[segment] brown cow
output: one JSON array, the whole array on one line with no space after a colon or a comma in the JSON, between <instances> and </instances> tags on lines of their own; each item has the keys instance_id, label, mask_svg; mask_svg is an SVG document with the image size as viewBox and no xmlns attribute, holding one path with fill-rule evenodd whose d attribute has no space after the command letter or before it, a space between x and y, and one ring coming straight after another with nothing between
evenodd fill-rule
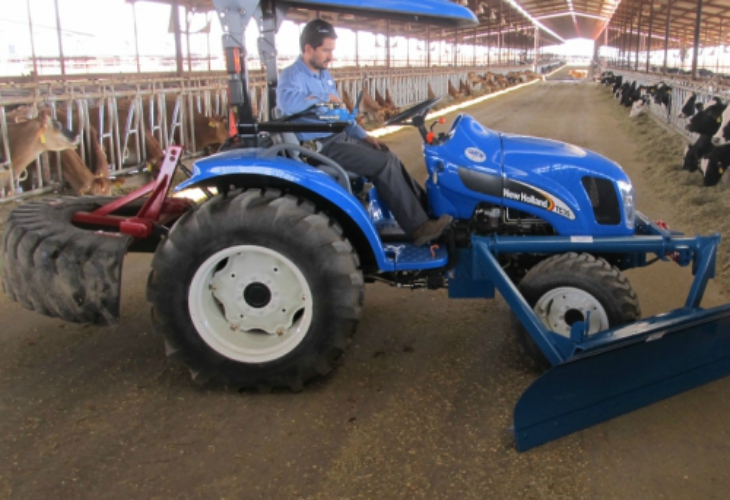
<instances>
[{"instance_id":1,"label":"brown cow","mask_svg":"<svg viewBox=\"0 0 730 500\"><path fill-rule=\"evenodd\" d=\"M106 176L93 174L86 165L76 151L72 150L65 150L61 152L61 160L63 177L77 194L82 195L88 194L93 195L111 195L112 181Z\"/></svg>"},{"instance_id":2,"label":"brown cow","mask_svg":"<svg viewBox=\"0 0 730 500\"><path fill-rule=\"evenodd\" d=\"M65 128L46 111L41 111L37 118L21 122L8 124L8 135L9 147L12 161L10 171L0 171L0 191L7 192L11 187L11 175L17 179L25 170L30 163L40 154L46 151L61 151L77 147L80 140L80 135Z\"/></svg>"},{"instance_id":3,"label":"brown cow","mask_svg":"<svg viewBox=\"0 0 730 500\"><path fill-rule=\"evenodd\" d=\"M165 156L164 151L160 143L147 127L144 127L144 141L146 164L155 178L158 173ZM140 164L142 161L142 156L137 150L136 140L132 140L131 136L122 155L127 162L127 160L133 164ZM120 136L126 132L123 129L126 125L131 107L131 101L126 100L118 102L118 112L120 128ZM142 109L134 111L140 113ZM141 118L144 119L144 113ZM123 141L123 137L119 138Z\"/></svg>"},{"instance_id":4,"label":"brown cow","mask_svg":"<svg viewBox=\"0 0 730 500\"><path fill-rule=\"evenodd\" d=\"M360 112L371 117L375 122L382 123L384 120L384 110L370 94L366 89L362 89L363 95L362 100L360 106Z\"/></svg>"},{"instance_id":5,"label":"brown cow","mask_svg":"<svg viewBox=\"0 0 730 500\"><path fill-rule=\"evenodd\" d=\"M452 98L457 99L461 98L462 94L457 90L451 82L449 79L448 84L448 93Z\"/></svg>"},{"instance_id":6,"label":"brown cow","mask_svg":"<svg viewBox=\"0 0 730 500\"><path fill-rule=\"evenodd\" d=\"M435 93L432 88L430 83L428 83L428 99L433 99L436 97Z\"/></svg>"},{"instance_id":7,"label":"brown cow","mask_svg":"<svg viewBox=\"0 0 730 500\"><path fill-rule=\"evenodd\" d=\"M193 111L193 123L195 134L195 147L198 151L211 148L214 146L223 144L228 139L228 117L218 116L207 117L195 109ZM168 95L166 98L166 106L168 123L172 122L175 103L175 99ZM189 111L185 98L180 105L186 105L186 111ZM185 127L189 127L189 117L186 117ZM176 136L178 143L180 142L178 129ZM192 145L187 146L192 148Z\"/></svg>"},{"instance_id":8,"label":"brown cow","mask_svg":"<svg viewBox=\"0 0 730 500\"><path fill-rule=\"evenodd\" d=\"M99 141L98 122L98 109L94 108L90 108L90 116L92 119L92 123L89 128L89 139L87 145L87 167L94 176L108 178L109 176L109 164L105 153ZM62 109L58 109L56 115L61 123L68 123L66 112ZM76 130L81 130L81 126L78 115L74 114L72 117L72 127Z\"/></svg>"}]
</instances>

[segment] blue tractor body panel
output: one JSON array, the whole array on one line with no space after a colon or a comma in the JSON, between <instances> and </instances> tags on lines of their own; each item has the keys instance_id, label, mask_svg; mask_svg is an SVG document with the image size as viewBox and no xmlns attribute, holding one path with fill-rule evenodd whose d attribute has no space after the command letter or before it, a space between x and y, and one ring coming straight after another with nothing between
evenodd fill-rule
<instances>
[{"instance_id":1,"label":"blue tractor body panel","mask_svg":"<svg viewBox=\"0 0 730 500\"><path fill-rule=\"evenodd\" d=\"M174 191L178 192L229 176L250 175L274 177L304 188L325 198L339 207L352 221L356 223L366 237L380 270L386 272L441 268L448 263L448 254L444 248L430 249L406 243L383 245L370 214L365 209L359 200L343 189L331 176L320 170L305 163L282 157L262 157L263 149L238 149L221 153L196 161L193 165L193 176L176 187ZM379 210L372 210L380 221L383 217Z\"/></svg>"},{"instance_id":2,"label":"blue tractor body panel","mask_svg":"<svg viewBox=\"0 0 730 500\"><path fill-rule=\"evenodd\" d=\"M550 223L561 236L625 236L634 234L633 226L624 223L630 217L619 203L620 216L607 223L599 223L594 216L595 212L586 189L575 189L582 186L582 179L587 176L608 181L614 190L615 199L620 201L621 193L616 190L615 183L620 181L630 185L630 179L617 164L593 152L573 145L546 139L498 133L488 129L468 115L459 115L445 141L435 146L425 146L426 163L429 173L428 189L434 215L447 213L458 219L470 219L479 203L488 203L529 213Z\"/></svg>"}]
</instances>

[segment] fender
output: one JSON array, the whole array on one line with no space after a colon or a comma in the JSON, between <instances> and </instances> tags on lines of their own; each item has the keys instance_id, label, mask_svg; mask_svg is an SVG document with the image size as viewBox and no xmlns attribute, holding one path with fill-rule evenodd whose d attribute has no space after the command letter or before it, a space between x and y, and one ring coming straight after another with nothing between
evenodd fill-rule
<instances>
[{"instance_id":1,"label":"fender","mask_svg":"<svg viewBox=\"0 0 730 500\"><path fill-rule=\"evenodd\" d=\"M385 271L395 271L395 262L387 257L378 234L362 204L326 173L302 162L281 157L271 158L262 158L258 156L265 150L245 150L241 149L221 153L196 161L193 165L193 176L173 189L176 193L184 190L220 180L224 177L246 175L276 178L292 184L323 197L341 209L361 231L367 240L380 270Z\"/></svg>"}]
</instances>

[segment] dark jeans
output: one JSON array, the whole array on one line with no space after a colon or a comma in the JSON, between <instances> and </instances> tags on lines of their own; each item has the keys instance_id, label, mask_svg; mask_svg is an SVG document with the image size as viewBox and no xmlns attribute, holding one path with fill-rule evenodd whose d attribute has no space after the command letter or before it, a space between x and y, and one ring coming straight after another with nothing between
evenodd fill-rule
<instances>
[{"instance_id":1,"label":"dark jeans","mask_svg":"<svg viewBox=\"0 0 730 500\"><path fill-rule=\"evenodd\" d=\"M369 178L406 234L411 235L418 226L429 219L425 209L426 201L426 194L423 188L409 175L396 155L385 148L381 150L365 141L349 137L342 133L321 141L323 145L321 153L341 165L344 169Z\"/></svg>"}]
</instances>

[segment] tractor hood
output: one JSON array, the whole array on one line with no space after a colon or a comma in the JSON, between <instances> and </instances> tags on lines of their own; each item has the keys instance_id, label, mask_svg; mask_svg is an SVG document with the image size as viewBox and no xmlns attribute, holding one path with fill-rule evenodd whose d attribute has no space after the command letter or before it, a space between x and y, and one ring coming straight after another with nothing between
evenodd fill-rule
<instances>
[{"instance_id":1,"label":"tractor hood","mask_svg":"<svg viewBox=\"0 0 730 500\"><path fill-rule=\"evenodd\" d=\"M594 152L568 143L542 138L508 134L501 134L503 147L503 165L506 176L516 180L529 178L533 180L537 178L552 179L557 181L564 180L566 173L582 175L598 175L608 179L629 181L628 177L619 165Z\"/></svg>"},{"instance_id":2,"label":"tractor hood","mask_svg":"<svg viewBox=\"0 0 730 500\"><path fill-rule=\"evenodd\" d=\"M619 165L592 151L570 144L548 139L495 132L485 127L468 115L460 115L455 121L449 134L441 144L426 148L426 160L430 175L429 187L434 190L434 210L437 214L448 213L458 218L470 218L478 205L485 202L527 212L548 222L562 235L627 235L633 233L633 192L629 178Z\"/></svg>"}]
</instances>

